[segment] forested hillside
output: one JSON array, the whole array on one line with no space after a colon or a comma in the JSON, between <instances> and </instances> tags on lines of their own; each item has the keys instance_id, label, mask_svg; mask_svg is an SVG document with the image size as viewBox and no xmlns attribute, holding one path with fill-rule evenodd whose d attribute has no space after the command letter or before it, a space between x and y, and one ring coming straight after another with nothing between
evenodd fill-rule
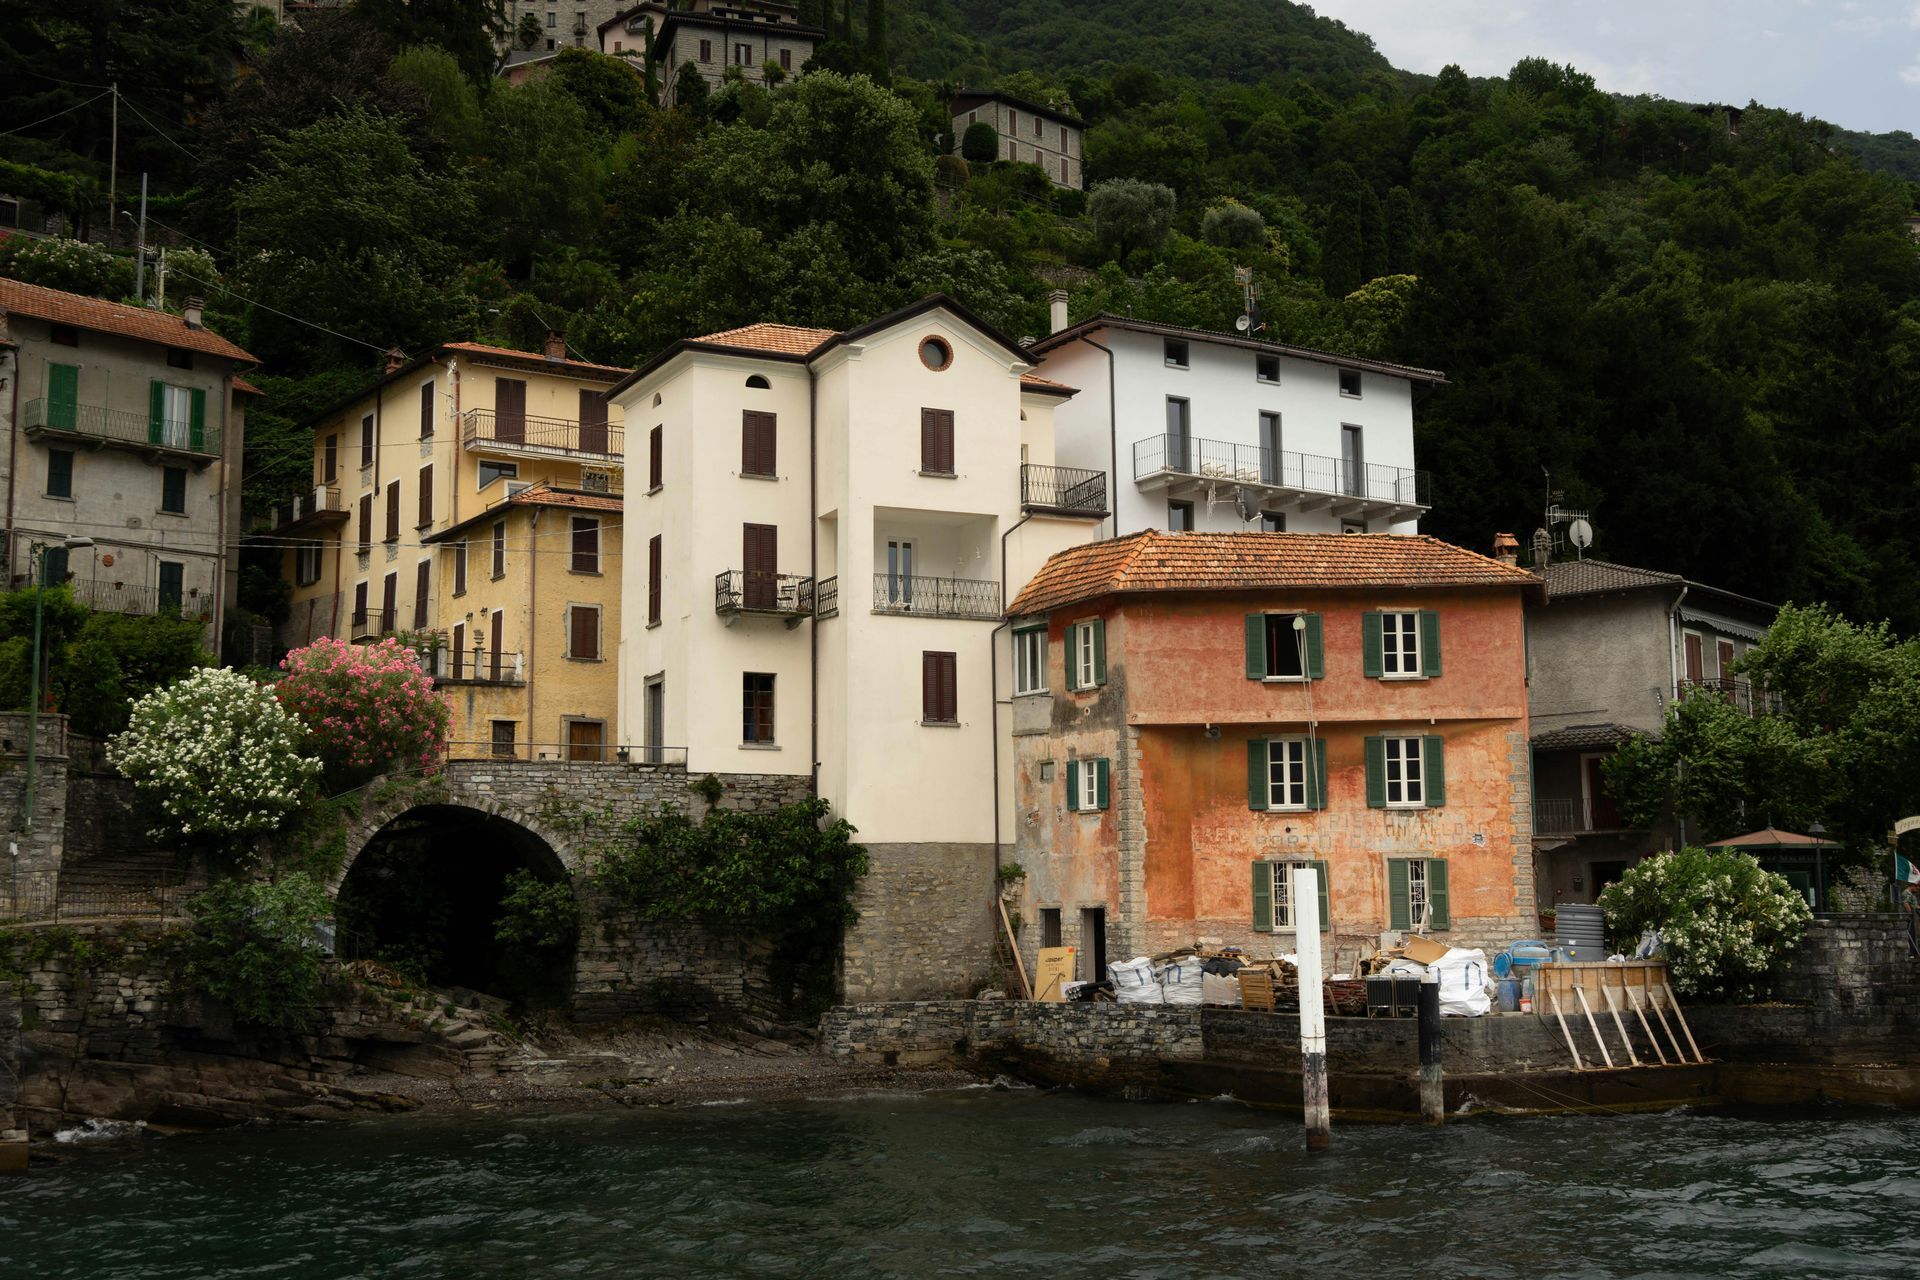
<instances>
[{"instance_id":1,"label":"forested hillside","mask_svg":"<svg viewBox=\"0 0 1920 1280\"><path fill-rule=\"evenodd\" d=\"M677 337L756 320L849 325L936 288L953 293L1016 335L1041 332L1047 288L1069 286L1076 317L1101 309L1224 328L1242 308L1233 267L1253 270L1267 336L1445 369L1452 383L1417 408L1420 461L1437 476L1429 530L1473 547L1537 524L1549 484L1594 513L1600 551L1773 600L1827 598L1854 615L1920 628L1920 254L1905 227L1914 188L1861 166L1830 125L1753 105L1738 129L1679 103L1608 96L1577 70L1529 59L1498 80L1395 73L1362 36L1279 0L1228 0L1178 7L1127 0L926 0L802 6L836 33L809 75L768 90L740 82L667 112L642 78L610 58L567 54L546 79L512 89L487 74L486 0L364 0L354 11L314 14L299 31L228 19L226 0L26 0L27 19L0 35L0 185L66 203L96 224L104 215L109 73L122 84L120 204L142 168L154 175L159 223L179 234L169 289L208 292L216 324L267 360L247 484L256 510L305 479L309 448L296 419L375 371L381 351L465 336L529 346L552 324L591 360L636 361ZM1085 117L1090 196L1054 190L1036 168L947 157L946 90L984 81ZM0 270L112 294L132 289L125 262L88 265L31 248L0 248Z\"/></svg>"}]
</instances>

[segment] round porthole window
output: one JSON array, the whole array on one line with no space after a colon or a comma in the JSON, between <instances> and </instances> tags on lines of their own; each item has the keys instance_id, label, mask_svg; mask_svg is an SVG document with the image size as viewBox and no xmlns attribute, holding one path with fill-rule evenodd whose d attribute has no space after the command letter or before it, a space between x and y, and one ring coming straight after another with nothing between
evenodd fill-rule
<instances>
[{"instance_id":1,"label":"round porthole window","mask_svg":"<svg viewBox=\"0 0 1920 1280\"><path fill-rule=\"evenodd\" d=\"M952 360L952 350L946 341L938 337L928 337L921 342L919 349L920 358L929 369L936 371L942 371L950 365Z\"/></svg>"}]
</instances>

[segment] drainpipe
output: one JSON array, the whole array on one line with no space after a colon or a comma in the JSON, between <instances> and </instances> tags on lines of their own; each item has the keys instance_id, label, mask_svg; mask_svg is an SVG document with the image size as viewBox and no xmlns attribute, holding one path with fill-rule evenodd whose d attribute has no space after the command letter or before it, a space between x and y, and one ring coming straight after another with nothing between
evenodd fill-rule
<instances>
[{"instance_id":1,"label":"drainpipe","mask_svg":"<svg viewBox=\"0 0 1920 1280\"><path fill-rule=\"evenodd\" d=\"M1690 584L1683 581L1669 614L1669 644L1670 678L1667 693L1669 697L1677 700L1679 693L1679 659L1677 646L1679 642L1678 627L1681 607L1690 590ZM1686 844L1684 819L1676 815L1677 837L1679 847L1685 848ZM1677 766L1684 771L1684 764Z\"/></svg>"},{"instance_id":2,"label":"drainpipe","mask_svg":"<svg viewBox=\"0 0 1920 1280\"><path fill-rule=\"evenodd\" d=\"M538 526L542 512L539 506L530 506L529 551L528 581L529 587L525 642L526 651L523 671L526 687L526 713L528 729L529 761L534 759L535 742L534 695L534 662L537 628L537 574L540 550L538 546Z\"/></svg>"},{"instance_id":3,"label":"drainpipe","mask_svg":"<svg viewBox=\"0 0 1920 1280\"><path fill-rule=\"evenodd\" d=\"M1003 532L1000 568L1001 578L1001 599L1003 619L989 634L991 772L992 786L991 800L994 818L994 860L996 875L1001 865L1001 814L998 795L999 758L998 749L998 709L1001 704L997 694L997 638L1000 632L1011 626L1011 620L1005 617L1007 602L1007 543L1012 533L1031 519L1030 512Z\"/></svg>"},{"instance_id":4,"label":"drainpipe","mask_svg":"<svg viewBox=\"0 0 1920 1280\"><path fill-rule=\"evenodd\" d=\"M224 613L227 563L230 552L227 543L227 517L229 501L237 499L237 494L232 492L233 470L229 461L233 444L233 406L236 393L231 382L236 374L230 373L224 381L221 417L222 447L219 469L221 480L217 522L217 538L214 561L213 613L214 619L214 649L217 663L224 655Z\"/></svg>"},{"instance_id":5,"label":"drainpipe","mask_svg":"<svg viewBox=\"0 0 1920 1280\"><path fill-rule=\"evenodd\" d=\"M21 430L19 419L20 406L19 385L22 366L19 350L15 347L11 360L11 406L9 420L8 478L5 534L6 552L6 588L12 588L12 551L15 533L15 487L17 475L18 438ZM0 336L4 336L7 327L5 313L0 311Z\"/></svg>"},{"instance_id":6,"label":"drainpipe","mask_svg":"<svg viewBox=\"0 0 1920 1280\"><path fill-rule=\"evenodd\" d=\"M459 436L463 429L461 421L461 383L458 358L449 357L446 362L453 400L452 417L452 429L455 434L451 456L451 484L452 498L449 529L460 524L460 500L461 486L459 461L463 454L463 441Z\"/></svg>"},{"instance_id":7,"label":"drainpipe","mask_svg":"<svg viewBox=\"0 0 1920 1280\"><path fill-rule=\"evenodd\" d=\"M806 366L809 383L809 446L808 465L809 487L809 572L814 581L816 594L816 613L809 626L810 768L810 788L815 798L819 795L818 773L819 769L818 629L817 596L819 585L817 574L817 375L810 361ZM840 522L836 521L836 533L840 532Z\"/></svg>"},{"instance_id":8,"label":"drainpipe","mask_svg":"<svg viewBox=\"0 0 1920 1280\"><path fill-rule=\"evenodd\" d=\"M1117 412L1115 358L1110 348L1086 336L1082 341L1098 350L1104 352L1107 357L1109 380L1109 400L1110 470L1109 474L1110 498L1112 528L1109 536L1118 536L1118 494L1119 480L1117 466Z\"/></svg>"}]
</instances>

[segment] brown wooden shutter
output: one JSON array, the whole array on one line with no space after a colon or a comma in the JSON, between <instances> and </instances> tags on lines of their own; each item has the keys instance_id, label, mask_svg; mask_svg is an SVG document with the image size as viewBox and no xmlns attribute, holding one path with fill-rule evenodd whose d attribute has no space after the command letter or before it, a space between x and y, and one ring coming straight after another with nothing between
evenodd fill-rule
<instances>
[{"instance_id":1,"label":"brown wooden shutter","mask_svg":"<svg viewBox=\"0 0 1920 1280\"><path fill-rule=\"evenodd\" d=\"M384 576L383 587L381 616L377 630L383 634L390 632L396 628L397 598L397 573L389 573Z\"/></svg>"},{"instance_id":2,"label":"brown wooden shutter","mask_svg":"<svg viewBox=\"0 0 1920 1280\"><path fill-rule=\"evenodd\" d=\"M388 483L386 498L386 529L385 540L389 542L397 542L400 535L400 483L396 480Z\"/></svg>"},{"instance_id":3,"label":"brown wooden shutter","mask_svg":"<svg viewBox=\"0 0 1920 1280\"><path fill-rule=\"evenodd\" d=\"M923 720L944 723L957 721L956 653L927 651L923 653Z\"/></svg>"},{"instance_id":4,"label":"brown wooden shutter","mask_svg":"<svg viewBox=\"0 0 1920 1280\"><path fill-rule=\"evenodd\" d=\"M452 666L452 678L458 680L464 678L464 645L466 637L466 624L462 622L454 625L451 634Z\"/></svg>"},{"instance_id":5,"label":"brown wooden shutter","mask_svg":"<svg viewBox=\"0 0 1920 1280\"><path fill-rule=\"evenodd\" d=\"M337 480L338 434L330 434L325 438L324 449L323 483L332 484Z\"/></svg>"},{"instance_id":6,"label":"brown wooden shutter","mask_svg":"<svg viewBox=\"0 0 1920 1280\"><path fill-rule=\"evenodd\" d=\"M421 386L420 409L420 436L424 439L433 436L435 428L435 385L430 381Z\"/></svg>"},{"instance_id":7,"label":"brown wooden shutter","mask_svg":"<svg viewBox=\"0 0 1920 1280\"><path fill-rule=\"evenodd\" d=\"M598 519L587 517L571 517L571 569L576 572L597 573L599 568L600 523Z\"/></svg>"},{"instance_id":8,"label":"brown wooden shutter","mask_svg":"<svg viewBox=\"0 0 1920 1280\"><path fill-rule=\"evenodd\" d=\"M422 560L417 567L416 591L412 626L417 630L424 630L428 624L429 589L430 583L430 561Z\"/></svg>"},{"instance_id":9,"label":"brown wooden shutter","mask_svg":"<svg viewBox=\"0 0 1920 1280\"><path fill-rule=\"evenodd\" d=\"M372 543L372 508L373 496L370 492L360 497L359 510L359 549L362 553L369 551Z\"/></svg>"},{"instance_id":10,"label":"brown wooden shutter","mask_svg":"<svg viewBox=\"0 0 1920 1280\"><path fill-rule=\"evenodd\" d=\"M503 442L524 443L526 422L526 383L520 380L497 378L495 382L495 439Z\"/></svg>"},{"instance_id":11,"label":"brown wooden shutter","mask_svg":"<svg viewBox=\"0 0 1920 1280\"><path fill-rule=\"evenodd\" d=\"M744 608L772 610L777 600L777 525L743 524Z\"/></svg>"},{"instance_id":12,"label":"brown wooden shutter","mask_svg":"<svg viewBox=\"0 0 1920 1280\"><path fill-rule=\"evenodd\" d=\"M434 477L433 468L431 464L419 468L419 506L417 523L421 526L427 526L433 524L434 492Z\"/></svg>"},{"instance_id":13,"label":"brown wooden shutter","mask_svg":"<svg viewBox=\"0 0 1920 1280\"><path fill-rule=\"evenodd\" d=\"M649 540L648 591L648 620L650 624L657 623L661 621L662 573L662 539L660 535L655 535Z\"/></svg>"},{"instance_id":14,"label":"brown wooden shutter","mask_svg":"<svg viewBox=\"0 0 1920 1280\"><path fill-rule=\"evenodd\" d=\"M578 659L595 660L599 659L599 619L600 611L597 607L576 605L569 608L570 635L569 656Z\"/></svg>"},{"instance_id":15,"label":"brown wooden shutter","mask_svg":"<svg viewBox=\"0 0 1920 1280\"><path fill-rule=\"evenodd\" d=\"M364 627L367 619L368 603L368 584L364 582L358 582L355 589L352 625L356 630Z\"/></svg>"},{"instance_id":16,"label":"brown wooden shutter","mask_svg":"<svg viewBox=\"0 0 1920 1280\"><path fill-rule=\"evenodd\" d=\"M494 524L492 544L492 576L496 578L504 576L506 559L505 538L506 526L504 522Z\"/></svg>"},{"instance_id":17,"label":"brown wooden shutter","mask_svg":"<svg viewBox=\"0 0 1920 1280\"><path fill-rule=\"evenodd\" d=\"M922 408L922 471L949 475L954 472L954 414L952 410Z\"/></svg>"},{"instance_id":18,"label":"brown wooden shutter","mask_svg":"<svg viewBox=\"0 0 1920 1280\"><path fill-rule=\"evenodd\" d=\"M464 539L454 546L454 571L453 594L458 595L466 591L469 543Z\"/></svg>"},{"instance_id":19,"label":"brown wooden shutter","mask_svg":"<svg viewBox=\"0 0 1920 1280\"><path fill-rule=\"evenodd\" d=\"M774 414L762 411L743 411L742 448L742 474L769 476L777 474L776 442L777 438L777 420Z\"/></svg>"},{"instance_id":20,"label":"brown wooden shutter","mask_svg":"<svg viewBox=\"0 0 1920 1280\"><path fill-rule=\"evenodd\" d=\"M579 448L584 452L604 453L608 451L608 424L606 400L601 392L582 388L579 392Z\"/></svg>"},{"instance_id":21,"label":"brown wooden shutter","mask_svg":"<svg viewBox=\"0 0 1920 1280\"><path fill-rule=\"evenodd\" d=\"M491 632L490 643L491 652L490 667L490 678L496 681L500 679L503 667L502 658L504 614L496 609L491 616L490 628ZM476 670L476 677L480 674Z\"/></svg>"},{"instance_id":22,"label":"brown wooden shutter","mask_svg":"<svg viewBox=\"0 0 1920 1280\"><path fill-rule=\"evenodd\" d=\"M361 425L360 448L360 464L363 468L372 466L375 458L374 431L374 416L369 414L364 416Z\"/></svg>"},{"instance_id":23,"label":"brown wooden shutter","mask_svg":"<svg viewBox=\"0 0 1920 1280\"><path fill-rule=\"evenodd\" d=\"M649 437L649 489L659 489L662 485L663 459L663 448L662 427L657 425L650 430Z\"/></svg>"}]
</instances>

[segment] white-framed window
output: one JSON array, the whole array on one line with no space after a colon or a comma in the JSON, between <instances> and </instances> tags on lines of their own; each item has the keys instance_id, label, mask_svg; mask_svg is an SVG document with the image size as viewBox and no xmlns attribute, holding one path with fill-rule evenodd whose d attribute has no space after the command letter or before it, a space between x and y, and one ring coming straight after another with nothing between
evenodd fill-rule
<instances>
[{"instance_id":1,"label":"white-framed window","mask_svg":"<svg viewBox=\"0 0 1920 1280\"><path fill-rule=\"evenodd\" d=\"M1277 384L1280 380L1280 359L1278 355L1264 354L1256 354L1256 380L1262 383Z\"/></svg>"},{"instance_id":2,"label":"white-framed window","mask_svg":"<svg viewBox=\"0 0 1920 1280\"><path fill-rule=\"evenodd\" d=\"M1100 777L1103 760L1095 758L1070 761L1070 768L1075 772L1077 784L1075 788L1075 812L1092 812L1100 809Z\"/></svg>"},{"instance_id":3,"label":"white-framed window","mask_svg":"<svg viewBox=\"0 0 1920 1280\"><path fill-rule=\"evenodd\" d=\"M1387 808L1412 808L1425 807L1425 792L1422 754L1423 740L1422 736L1389 736L1384 739L1384 777Z\"/></svg>"},{"instance_id":4,"label":"white-framed window","mask_svg":"<svg viewBox=\"0 0 1920 1280\"><path fill-rule=\"evenodd\" d=\"M1409 927L1416 932L1423 932L1430 928L1432 919L1428 872L1428 862L1424 859L1411 859L1407 861L1408 883L1408 905Z\"/></svg>"},{"instance_id":5,"label":"white-framed window","mask_svg":"<svg viewBox=\"0 0 1920 1280\"><path fill-rule=\"evenodd\" d=\"M1097 682L1097 649L1095 632L1097 624L1091 620L1074 624L1070 631L1069 659L1074 665L1075 678L1073 682L1076 688L1093 688Z\"/></svg>"},{"instance_id":6,"label":"white-framed window","mask_svg":"<svg viewBox=\"0 0 1920 1280\"><path fill-rule=\"evenodd\" d=\"M1306 738L1268 739L1268 809L1305 811L1309 807L1309 744Z\"/></svg>"},{"instance_id":7,"label":"white-framed window","mask_svg":"<svg viewBox=\"0 0 1920 1280\"><path fill-rule=\"evenodd\" d=\"M301 585L309 585L319 580L322 572L322 546L316 542L302 542L296 549L296 580Z\"/></svg>"},{"instance_id":8,"label":"white-framed window","mask_svg":"<svg viewBox=\"0 0 1920 1280\"><path fill-rule=\"evenodd\" d=\"M1287 930L1295 928L1296 922L1293 906L1293 875L1294 871L1311 869L1313 864L1305 861L1266 862L1272 885L1272 924L1274 929ZM1326 931L1327 923L1323 918L1320 923L1321 931Z\"/></svg>"},{"instance_id":9,"label":"white-framed window","mask_svg":"<svg viewBox=\"0 0 1920 1280\"><path fill-rule=\"evenodd\" d=\"M1013 632L1014 662L1014 691L1016 695L1039 694L1047 692L1046 647L1047 632L1043 626Z\"/></svg>"},{"instance_id":10,"label":"white-framed window","mask_svg":"<svg viewBox=\"0 0 1920 1280\"><path fill-rule=\"evenodd\" d=\"M1400 678L1419 677L1424 673L1420 648L1420 619L1417 611L1390 611L1381 613L1381 641L1382 673L1385 678Z\"/></svg>"}]
</instances>

